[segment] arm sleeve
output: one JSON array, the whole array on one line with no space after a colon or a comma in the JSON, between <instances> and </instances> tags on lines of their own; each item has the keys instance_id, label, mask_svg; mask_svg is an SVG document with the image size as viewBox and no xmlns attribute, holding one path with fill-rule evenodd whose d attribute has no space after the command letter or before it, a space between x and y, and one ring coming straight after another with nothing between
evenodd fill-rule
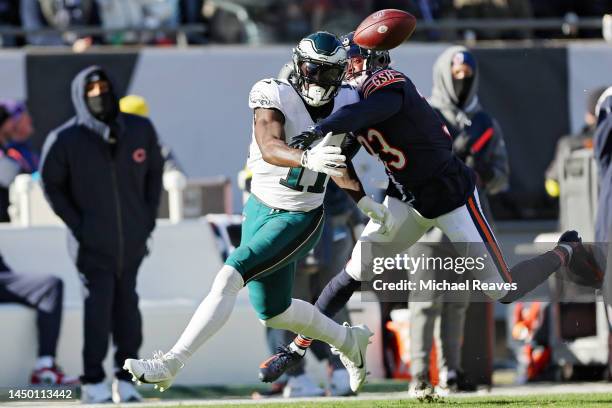
<instances>
[{"instance_id":1,"label":"arm sleeve","mask_svg":"<svg viewBox=\"0 0 612 408\"><path fill-rule=\"evenodd\" d=\"M67 155L64 147L57 140L57 134L51 133L47 138L44 145L41 160L41 178L45 195L53 210L64 222L71 231L75 238L80 241L81 237L81 213L77 208L70 192L70 176Z\"/></svg>"},{"instance_id":2,"label":"arm sleeve","mask_svg":"<svg viewBox=\"0 0 612 408\"><path fill-rule=\"evenodd\" d=\"M150 224L149 226L149 234L154 228L161 196L164 159L162 155L162 149L159 143L157 135L152 123L148 120L150 138L148 155L149 161L145 182L145 201L148 207Z\"/></svg>"},{"instance_id":3,"label":"arm sleeve","mask_svg":"<svg viewBox=\"0 0 612 408\"><path fill-rule=\"evenodd\" d=\"M394 115L401 109L403 101L403 96L400 89L389 88L380 90L374 93L366 99L364 99L357 103L346 105L331 115L319 122L317 126L324 135L331 131L333 134L353 132L370 124L381 122Z\"/></svg>"}]
</instances>

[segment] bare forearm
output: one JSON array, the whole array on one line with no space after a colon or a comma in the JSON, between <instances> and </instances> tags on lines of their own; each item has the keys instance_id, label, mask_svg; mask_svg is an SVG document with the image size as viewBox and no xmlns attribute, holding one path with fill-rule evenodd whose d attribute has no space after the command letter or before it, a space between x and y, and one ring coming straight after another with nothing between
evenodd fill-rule
<instances>
[{"instance_id":1,"label":"bare forearm","mask_svg":"<svg viewBox=\"0 0 612 408\"><path fill-rule=\"evenodd\" d=\"M263 145L262 154L264 160L270 164L282 167L297 167L301 166L301 157L303 152L302 150L289 147L286 143L279 139L270 139Z\"/></svg>"},{"instance_id":2,"label":"bare forearm","mask_svg":"<svg viewBox=\"0 0 612 408\"><path fill-rule=\"evenodd\" d=\"M255 122L255 136L261 152L263 160L270 164L282 167L297 167L301 166L302 150L290 147L285 143L284 122L284 116L280 111L273 109L256 109L254 118Z\"/></svg>"}]
</instances>

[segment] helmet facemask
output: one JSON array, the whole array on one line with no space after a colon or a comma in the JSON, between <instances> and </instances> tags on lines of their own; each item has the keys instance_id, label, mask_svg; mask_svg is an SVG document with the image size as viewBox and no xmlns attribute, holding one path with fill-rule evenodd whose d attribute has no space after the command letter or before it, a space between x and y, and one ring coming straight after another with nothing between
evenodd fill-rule
<instances>
[{"instance_id":1,"label":"helmet facemask","mask_svg":"<svg viewBox=\"0 0 612 408\"><path fill-rule=\"evenodd\" d=\"M315 60L296 57L294 60L294 69L296 80L296 84L300 92L306 103L312 106L321 106L329 102L336 96L344 78L345 72L345 64L333 64Z\"/></svg>"},{"instance_id":2,"label":"helmet facemask","mask_svg":"<svg viewBox=\"0 0 612 408\"><path fill-rule=\"evenodd\" d=\"M332 34L324 32L317 32L303 39L293 51L294 74L292 82L306 103L311 106L318 107L332 101L337 94L343 82L346 70L346 53L339 40Z\"/></svg>"}]
</instances>

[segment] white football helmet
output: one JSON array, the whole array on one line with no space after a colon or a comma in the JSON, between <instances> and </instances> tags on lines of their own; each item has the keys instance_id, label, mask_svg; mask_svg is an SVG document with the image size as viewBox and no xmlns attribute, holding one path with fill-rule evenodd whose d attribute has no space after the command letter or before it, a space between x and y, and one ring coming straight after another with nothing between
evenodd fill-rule
<instances>
[{"instance_id":1,"label":"white football helmet","mask_svg":"<svg viewBox=\"0 0 612 408\"><path fill-rule=\"evenodd\" d=\"M302 39L293 51L293 84L307 104L315 107L324 105L335 97L343 81L347 62L347 53L339 39L334 35L328 32L319 31Z\"/></svg>"}]
</instances>

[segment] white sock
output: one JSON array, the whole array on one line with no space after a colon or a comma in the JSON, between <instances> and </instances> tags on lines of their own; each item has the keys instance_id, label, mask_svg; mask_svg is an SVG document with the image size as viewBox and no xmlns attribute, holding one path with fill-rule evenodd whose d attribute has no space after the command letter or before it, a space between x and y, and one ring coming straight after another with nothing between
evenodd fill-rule
<instances>
[{"instance_id":1,"label":"white sock","mask_svg":"<svg viewBox=\"0 0 612 408\"><path fill-rule=\"evenodd\" d=\"M215 278L209 293L200 304L178 341L172 348L169 353L176 357L183 365L191 357L194 352L222 327L229 318L233 309L237 295L244 285L243 279L236 269L228 265L224 265Z\"/></svg>"},{"instance_id":2,"label":"white sock","mask_svg":"<svg viewBox=\"0 0 612 408\"><path fill-rule=\"evenodd\" d=\"M51 356L39 356L37 360L34 368L35 370L39 370L45 368L49 368L53 367L54 363L54 358Z\"/></svg>"},{"instance_id":3,"label":"white sock","mask_svg":"<svg viewBox=\"0 0 612 408\"><path fill-rule=\"evenodd\" d=\"M322 313L314 305L298 299L292 299L292 303L287 310L280 314L262 322L265 326L280 329L288 330L316 339L323 341L337 348L343 353L347 353L351 351L353 347L353 337L348 335L349 329L337 323Z\"/></svg>"}]
</instances>

